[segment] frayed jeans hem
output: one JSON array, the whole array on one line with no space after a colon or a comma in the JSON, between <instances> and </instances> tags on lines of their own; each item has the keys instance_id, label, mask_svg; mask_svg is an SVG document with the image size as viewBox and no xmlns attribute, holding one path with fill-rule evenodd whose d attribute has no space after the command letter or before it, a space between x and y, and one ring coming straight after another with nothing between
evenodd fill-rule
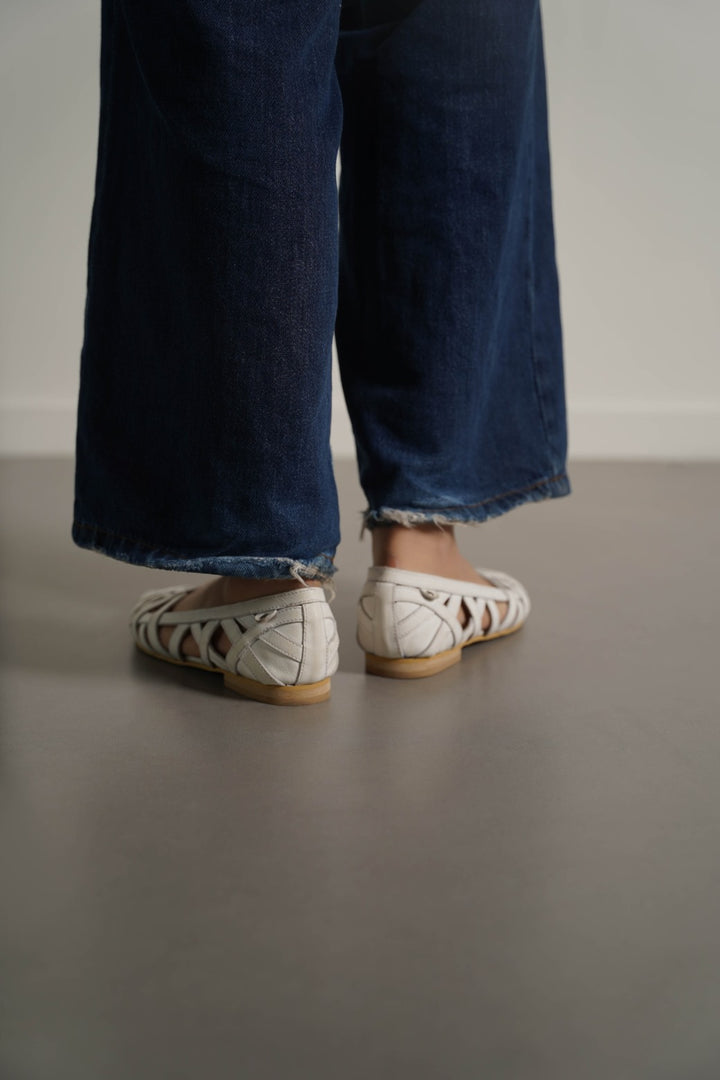
<instances>
[{"instance_id":1,"label":"frayed jeans hem","mask_svg":"<svg viewBox=\"0 0 720 1080\"><path fill-rule=\"evenodd\" d=\"M526 487L514 489L478 502L459 506L443 506L435 508L420 508L416 507L394 508L383 506L362 511L361 540L365 529L371 530L384 524L400 524L410 528L423 523L433 523L437 525L477 525L487 520L501 515L522 504L570 495L572 491L568 475L564 471L551 477L542 479Z\"/></svg>"},{"instance_id":2,"label":"frayed jeans hem","mask_svg":"<svg viewBox=\"0 0 720 1080\"><path fill-rule=\"evenodd\" d=\"M332 555L324 553L308 558L265 556L217 555L209 554L196 555L173 551L161 546L152 546L146 541L128 537L92 524L73 520L71 534L73 542L79 547L99 553L118 560L155 569L260 579L283 579L292 578L325 581L333 577L337 570Z\"/></svg>"}]
</instances>

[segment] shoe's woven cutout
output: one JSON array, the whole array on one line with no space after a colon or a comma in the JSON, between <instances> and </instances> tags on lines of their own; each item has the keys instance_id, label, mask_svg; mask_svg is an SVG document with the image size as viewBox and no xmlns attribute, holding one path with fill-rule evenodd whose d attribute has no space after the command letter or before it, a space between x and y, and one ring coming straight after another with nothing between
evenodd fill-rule
<instances>
[{"instance_id":1,"label":"shoe's woven cutout","mask_svg":"<svg viewBox=\"0 0 720 1080\"><path fill-rule=\"evenodd\" d=\"M451 628L459 643L473 637L491 635L515 622L520 605L515 593L508 590L505 599L501 601L490 597L466 596L457 593L441 594L434 590L421 589L420 593L425 603L396 602L396 624L401 636L408 634L424 622L428 606L435 610ZM500 603L508 603L508 609L503 620L500 615ZM491 623L484 629L482 624L487 610ZM461 622L461 612L465 612L465 623ZM436 625L433 640L440 628ZM456 633L460 626L460 635Z\"/></svg>"},{"instance_id":2,"label":"shoe's woven cutout","mask_svg":"<svg viewBox=\"0 0 720 1080\"><path fill-rule=\"evenodd\" d=\"M443 588L444 581L431 575L391 570L371 573L358 607L357 640L366 653L389 658L427 657L469 642L511 631L524 623L530 610L530 600L523 585L505 572L478 567L477 572L487 579L488 584L468 585L466 589Z\"/></svg>"},{"instance_id":3,"label":"shoe's woven cutout","mask_svg":"<svg viewBox=\"0 0 720 1080\"><path fill-rule=\"evenodd\" d=\"M263 644L299 665L302 658L302 645L285 635L280 636L270 624L278 612L274 611L264 613L260 622L251 614L229 618L209 618L200 624L196 621L175 624L166 649L159 638L162 614L176 603L178 595L164 593L147 599L144 611L146 618L138 622L137 630L141 643L150 650L177 660L211 666L238 673L241 656L244 670L259 681L278 681L264 666L252 649L258 638L263 636ZM188 634L192 635L200 655L195 656L182 652L182 645ZM219 642L223 631L230 640L230 646L225 654L220 651ZM292 618L287 623L288 628L299 620Z\"/></svg>"},{"instance_id":4,"label":"shoe's woven cutout","mask_svg":"<svg viewBox=\"0 0 720 1080\"><path fill-rule=\"evenodd\" d=\"M463 599L458 610L458 620L464 628L468 625L472 618L472 614L465 599ZM459 616L461 613L465 617L461 619Z\"/></svg>"},{"instance_id":5,"label":"shoe's woven cutout","mask_svg":"<svg viewBox=\"0 0 720 1080\"><path fill-rule=\"evenodd\" d=\"M264 684L291 685L316 682L330 676L337 669L338 637L335 621L331 614L315 606L318 601L316 588L306 600L286 593L276 609L226 614L229 605L207 610L174 610L179 597L188 592L188 588L181 587L144 593L130 612L130 627L137 644L147 652L193 666L223 670ZM188 646L188 634L192 634L199 656L181 651ZM224 656L220 648L223 634L230 640ZM160 639L160 632L165 637L164 627L171 627L166 643Z\"/></svg>"}]
</instances>

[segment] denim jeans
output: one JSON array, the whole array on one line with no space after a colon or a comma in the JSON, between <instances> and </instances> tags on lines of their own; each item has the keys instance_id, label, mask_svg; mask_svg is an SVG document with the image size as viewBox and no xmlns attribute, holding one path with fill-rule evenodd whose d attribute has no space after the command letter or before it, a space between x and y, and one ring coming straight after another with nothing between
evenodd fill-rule
<instances>
[{"instance_id":1,"label":"denim jeans","mask_svg":"<svg viewBox=\"0 0 720 1080\"><path fill-rule=\"evenodd\" d=\"M371 530L383 522L479 523L527 502L569 495L562 331L555 252L541 12L536 0L239 0L103 0L97 164L88 249L86 295L77 418L73 542L117 559L162 569L264 578L332 577L341 532L330 442L333 334L364 494L363 526Z\"/></svg>"}]
</instances>

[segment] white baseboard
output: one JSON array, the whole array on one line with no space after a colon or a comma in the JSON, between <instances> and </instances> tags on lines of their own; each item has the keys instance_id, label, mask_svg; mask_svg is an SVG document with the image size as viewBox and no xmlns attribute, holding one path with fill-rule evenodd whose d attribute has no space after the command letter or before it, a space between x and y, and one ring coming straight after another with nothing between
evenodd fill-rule
<instances>
[{"instance_id":1,"label":"white baseboard","mask_svg":"<svg viewBox=\"0 0 720 1080\"><path fill-rule=\"evenodd\" d=\"M570 400L568 404L569 458L573 460L592 459L599 460L720 461L720 402L690 402L662 403ZM0 457L22 457L73 456L75 451L76 400L13 399L0 404ZM335 398L332 438L333 452L337 459L354 458L355 452L351 428L344 408L340 409Z\"/></svg>"}]
</instances>

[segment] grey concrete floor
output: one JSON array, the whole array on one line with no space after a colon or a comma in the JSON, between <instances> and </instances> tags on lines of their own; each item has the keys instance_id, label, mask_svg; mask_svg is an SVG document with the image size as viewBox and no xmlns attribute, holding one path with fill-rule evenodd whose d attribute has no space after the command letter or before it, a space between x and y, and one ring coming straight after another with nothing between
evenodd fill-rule
<instances>
[{"instance_id":1,"label":"grey concrete floor","mask_svg":"<svg viewBox=\"0 0 720 1080\"><path fill-rule=\"evenodd\" d=\"M474 564L507 569L526 583L533 601L531 617L518 634L465 649L461 664L432 679L403 682L366 676L354 635L355 601L371 557L369 535L358 541L362 497L352 463L337 464L343 527L335 607L343 644L330 702L293 710L249 702L223 689L221 676L165 665L134 650L125 620L141 590L189 577L132 566L75 547L71 542L72 460L2 462L3 719L0 1064L2 1080L270 1079L715 1080L720 1074L720 573L720 465L570 463L571 496L524 506L458 536Z\"/></svg>"}]
</instances>

